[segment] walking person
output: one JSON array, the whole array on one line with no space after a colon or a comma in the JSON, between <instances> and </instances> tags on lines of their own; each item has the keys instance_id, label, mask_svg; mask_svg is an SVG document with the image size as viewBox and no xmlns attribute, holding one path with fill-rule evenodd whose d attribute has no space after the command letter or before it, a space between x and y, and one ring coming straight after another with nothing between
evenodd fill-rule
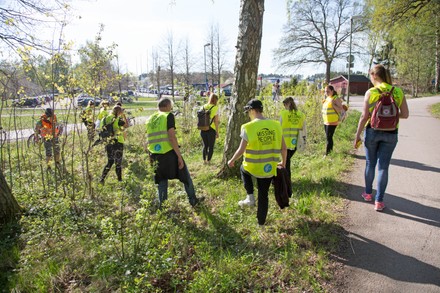
<instances>
[{"instance_id":1,"label":"walking person","mask_svg":"<svg viewBox=\"0 0 440 293\"><path fill-rule=\"evenodd\" d=\"M305 115L300 111L298 109L292 97L288 97L282 101L285 109L281 110L280 115L280 122L282 127L284 140L287 148L286 169L288 173L290 180L291 176L291 158L296 152L298 143L300 139L305 139L305 137L301 138L299 136L300 132L304 133L306 126L305 119Z\"/></svg>"},{"instance_id":2,"label":"walking person","mask_svg":"<svg viewBox=\"0 0 440 293\"><path fill-rule=\"evenodd\" d=\"M382 65L375 65L370 72L370 79L374 86L367 91L365 95L362 114L359 121L354 144L355 148L361 141L361 134L365 127L364 140L365 152L366 156L365 179L365 190L361 195L365 201L369 202L373 200L373 191L372 187L375 175L376 164L378 168L377 188L375 198L375 211L382 211L385 207L383 200L388 181L388 172L390 161L398 140L398 124L396 129L391 131L377 130L372 128L370 118L374 108L380 97L382 92L388 92L393 88L393 92L393 97L399 109L399 118L406 119L409 115L409 111L406 99L403 92L400 88L392 86L392 83L389 71Z\"/></svg>"},{"instance_id":3,"label":"walking person","mask_svg":"<svg viewBox=\"0 0 440 293\"><path fill-rule=\"evenodd\" d=\"M277 102L280 95L280 81L278 78L274 84L273 83L272 90L272 96L274 103L276 100Z\"/></svg>"},{"instance_id":4,"label":"walking person","mask_svg":"<svg viewBox=\"0 0 440 293\"><path fill-rule=\"evenodd\" d=\"M183 184L188 197L189 202L192 206L196 206L203 198L198 199L196 196L194 186L187 167L181 155L175 131L176 130L174 113L171 113L172 107L172 101L168 98L162 98L158 103L158 111L149 117L146 123L147 142L151 160L155 165L155 173L154 180L158 187L158 198L160 207L168 197L168 179L179 179Z\"/></svg>"},{"instance_id":5,"label":"walking person","mask_svg":"<svg viewBox=\"0 0 440 293\"><path fill-rule=\"evenodd\" d=\"M112 111L108 116L104 118L102 122L103 126L109 125L112 133L111 137L105 138L106 145L105 150L106 148L107 157L108 161L103 171L100 179L100 183L104 184L105 179L113 164L115 164L117 179L118 181L122 181L122 162L124 146L125 139L124 138L124 129L125 121L122 117L123 109L119 106L115 106Z\"/></svg>"},{"instance_id":6,"label":"walking person","mask_svg":"<svg viewBox=\"0 0 440 293\"><path fill-rule=\"evenodd\" d=\"M34 130L35 134L34 138L38 138L40 134L43 140L45 150L47 169L51 169L51 165L52 157L54 154L56 166L60 167L61 160L60 153L59 136L61 133L60 128L57 124L57 118L52 108L46 108L44 113L37 122Z\"/></svg>"},{"instance_id":7,"label":"walking person","mask_svg":"<svg viewBox=\"0 0 440 293\"><path fill-rule=\"evenodd\" d=\"M210 130L201 130L200 133L203 143L203 151L202 149L203 160L205 164L209 164L212 158L216 139L220 136L218 131L219 127L218 106L217 107L218 100L218 96L212 92L209 97L208 103L201 107L206 111L210 110L210 119L211 123L209 129Z\"/></svg>"},{"instance_id":8,"label":"walking person","mask_svg":"<svg viewBox=\"0 0 440 293\"><path fill-rule=\"evenodd\" d=\"M323 101L322 111L322 115L324 123L324 127L326 138L326 151L325 156L328 156L333 150L333 137L336 129L340 121L339 118L339 113L341 113L343 109L342 102L338 96L333 86L329 85L325 87L325 95L327 97Z\"/></svg>"},{"instance_id":9,"label":"walking person","mask_svg":"<svg viewBox=\"0 0 440 293\"><path fill-rule=\"evenodd\" d=\"M256 99L251 99L245 107L245 112L247 112L251 121L241 126L241 141L239 147L228 162L228 167L233 167L236 161L243 155L244 159L240 169L241 175L247 195L246 199L239 201L239 206L254 206L255 204L253 181L252 177L256 178L258 193L258 200L257 217L259 225L265 225L268 209L268 192L273 177L276 176L277 166L279 164L285 167L287 152L285 143L282 134L282 129L279 121L268 119L263 116L263 106L262 102ZM278 161L281 157L281 162Z\"/></svg>"}]
</instances>

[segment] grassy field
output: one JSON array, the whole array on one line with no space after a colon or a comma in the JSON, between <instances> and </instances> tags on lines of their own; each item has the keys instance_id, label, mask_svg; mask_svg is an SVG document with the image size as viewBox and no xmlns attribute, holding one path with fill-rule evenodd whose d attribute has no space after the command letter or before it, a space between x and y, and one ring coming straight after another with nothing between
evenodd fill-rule
<instances>
[{"instance_id":1,"label":"grassy field","mask_svg":"<svg viewBox=\"0 0 440 293\"><path fill-rule=\"evenodd\" d=\"M439 118L440 120L440 103L435 104L431 105L430 110L434 117Z\"/></svg>"},{"instance_id":2,"label":"grassy field","mask_svg":"<svg viewBox=\"0 0 440 293\"><path fill-rule=\"evenodd\" d=\"M236 203L246 195L240 178L220 179L217 174L222 164L222 148L224 143L226 116L223 109L220 136L211 166L203 164L200 138L192 115L178 115L177 132L183 155L191 173L198 196L206 196L206 201L195 209L190 206L181 183L175 180L169 183L169 198L162 210L156 208L156 188L152 179L152 171L144 147L144 126L139 125L129 128L124 153L124 183L118 183L112 169L104 186L97 183L106 161L103 145L88 150L86 136L69 137L64 146L66 174L47 172L43 166L44 150L38 146L20 151L15 145L4 148L1 157L5 175L25 213L19 222L2 229L0 237L0 292L265 292L331 292L335 266L331 257L343 242L343 230L340 225L344 203L344 192L341 179L352 164L352 141L360 113L352 112L335 133L335 153L324 159L325 139L321 122L308 115L308 146L305 152L295 154L292 160L292 178L294 191L289 207L282 210L277 206L271 187L267 223L262 229L257 223L256 208L241 209ZM18 156L22 160L19 168L11 168L18 165ZM268 112L277 113L277 109L267 108Z\"/></svg>"}]
</instances>

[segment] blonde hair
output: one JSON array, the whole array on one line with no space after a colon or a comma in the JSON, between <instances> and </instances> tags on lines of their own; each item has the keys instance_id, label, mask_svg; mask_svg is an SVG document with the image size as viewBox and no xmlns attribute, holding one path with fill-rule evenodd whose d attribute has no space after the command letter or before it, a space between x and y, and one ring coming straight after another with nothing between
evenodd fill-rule
<instances>
[{"instance_id":1,"label":"blonde hair","mask_svg":"<svg viewBox=\"0 0 440 293\"><path fill-rule=\"evenodd\" d=\"M382 81L392 85L391 75L390 74L389 70L385 68L382 64L378 64L374 66L373 67L370 71L370 73Z\"/></svg>"},{"instance_id":2,"label":"blonde hair","mask_svg":"<svg viewBox=\"0 0 440 293\"><path fill-rule=\"evenodd\" d=\"M213 105L217 105L218 100L218 96L216 94L212 93L211 93L209 98L208 103Z\"/></svg>"}]
</instances>

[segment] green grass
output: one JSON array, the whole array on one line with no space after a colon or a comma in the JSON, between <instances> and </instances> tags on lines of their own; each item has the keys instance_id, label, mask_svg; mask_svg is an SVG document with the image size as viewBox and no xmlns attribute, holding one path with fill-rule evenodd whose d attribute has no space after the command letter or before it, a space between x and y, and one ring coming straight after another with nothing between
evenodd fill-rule
<instances>
[{"instance_id":1,"label":"green grass","mask_svg":"<svg viewBox=\"0 0 440 293\"><path fill-rule=\"evenodd\" d=\"M258 227L255 208L241 209L237 203L246 193L239 178L221 179L217 176L221 163L225 132L226 117L222 117L220 139L217 143L211 166L202 163L201 141L192 116L180 116L177 120L178 138L198 195L207 197L205 203L196 209L190 207L182 184L174 179L169 185L169 198L162 210L156 210L156 188L152 179L152 171L143 147L144 125L130 127L124 152L124 185L117 182L113 167L104 186L97 185L97 181L106 162L104 149L102 145L86 152L86 136L68 138L63 155L69 175L63 176L44 170L44 150L37 147L20 151L21 168L8 168L17 165L16 147L5 148L0 159L5 167L4 175L12 187L15 196L26 212L19 222L21 229L3 230L8 237L0 237L0 270L4 272L0 279L0 286L6 292L46 292L50 291L101 292L125 291L130 292L311 292L326 292L331 281L334 266L330 257L339 247L343 230L339 223L344 202L341 179L352 164L352 141L359 113L352 113L335 132L335 153L324 159L325 140L322 125L309 123L310 132L308 149L292 157L292 176L294 193L289 207L282 210L277 207L271 187L267 225L263 228ZM88 175L92 179L90 189L85 182Z\"/></svg>"},{"instance_id":2,"label":"green grass","mask_svg":"<svg viewBox=\"0 0 440 293\"><path fill-rule=\"evenodd\" d=\"M434 104L430 106L430 110L433 116L440 119L440 103L436 103L438 104Z\"/></svg>"}]
</instances>

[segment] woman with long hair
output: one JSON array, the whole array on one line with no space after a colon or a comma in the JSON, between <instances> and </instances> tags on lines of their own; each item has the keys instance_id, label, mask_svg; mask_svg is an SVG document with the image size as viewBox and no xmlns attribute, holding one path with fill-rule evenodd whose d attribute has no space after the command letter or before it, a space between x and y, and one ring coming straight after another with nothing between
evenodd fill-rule
<instances>
[{"instance_id":1,"label":"woman with long hair","mask_svg":"<svg viewBox=\"0 0 440 293\"><path fill-rule=\"evenodd\" d=\"M373 191L372 187L375 175L376 164L378 167L377 188L375 198L375 211L382 211L385 207L383 200L388 181L388 172L390 161L398 140L398 124L396 129L387 131L373 129L370 122L371 114L381 96L381 92L389 92L393 89L393 98L399 109L399 118L406 119L409 115L409 111L406 99L402 90L397 87L393 87L389 71L382 65L375 65L370 72L370 79L374 86L367 91L364 98L363 110L359 121L354 144L355 148L361 141L361 134L365 127L364 141L366 160L365 175L365 190L361 195L365 201L370 202L373 200L372 195Z\"/></svg>"},{"instance_id":2,"label":"woman with long hair","mask_svg":"<svg viewBox=\"0 0 440 293\"><path fill-rule=\"evenodd\" d=\"M218 100L218 96L212 92L209 97L208 103L202 106L206 111L210 110L210 122L211 120L210 126L208 130L201 130L200 134L203 142L203 154L202 152L204 163L209 163L212 159L215 141L219 136L219 128L218 105L217 107Z\"/></svg>"},{"instance_id":3,"label":"woman with long hair","mask_svg":"<svg viewBox=\"0 0 440 293\"><path fill-rule=\"evenodd\" d=\"M342 102L340 98L338 97L337 93L332 85L325 86L325 94L326 98L323 102L322 111L322 115L324 123L324 128L326 136L326 151L325 156L329 155L333 150L333 136L337 127L339 123L339 113L341 113L343 109Z\"/></svg>"}]
</instances>

